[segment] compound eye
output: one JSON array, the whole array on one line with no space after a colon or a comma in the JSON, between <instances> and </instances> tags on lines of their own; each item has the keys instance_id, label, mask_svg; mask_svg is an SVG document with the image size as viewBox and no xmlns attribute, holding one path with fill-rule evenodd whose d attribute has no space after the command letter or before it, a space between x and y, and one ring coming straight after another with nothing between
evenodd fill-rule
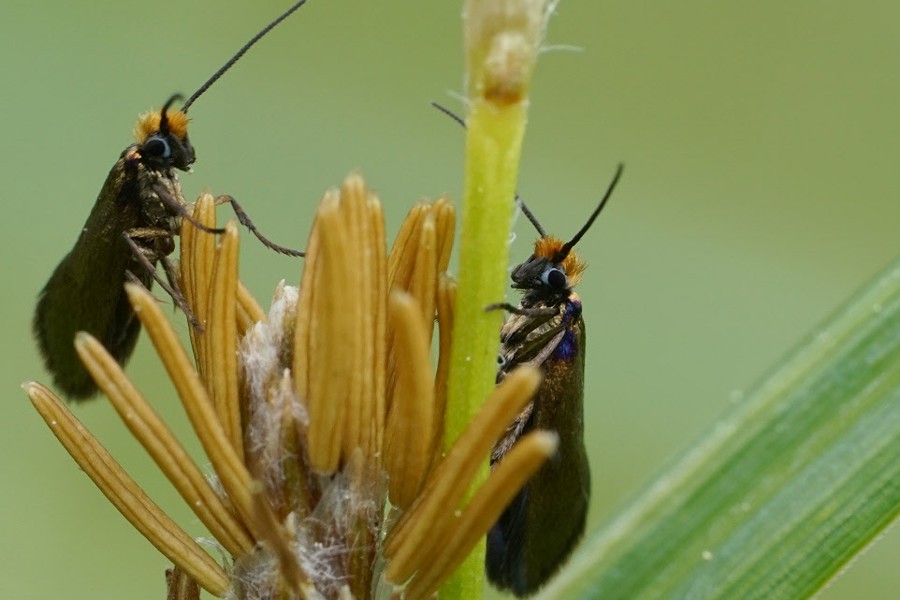
<instances>
[{"instance_id":1,"label":"compound eye","mask_svg":"<svg viewBox=\"0 0 900 600\"><path fill-rule=\"evenodd\" d=\"M147 139L143 146L143 153L148 156L159 159L169 159L172 155L172 150L168 141L163 136L155 135Z\"/></svg>"},{"instance_id":2,"label":"compound eye","mask_svg":"<svg viewBox=\"0 0 900 600\"><path fill-rule=\"evenodd\" d=\"M554 289L561 290L566 289L567 285L567 277L564 271L558 268L549 268L544 271L541 276L542 283Z\"/></svg>"}]
</instances>

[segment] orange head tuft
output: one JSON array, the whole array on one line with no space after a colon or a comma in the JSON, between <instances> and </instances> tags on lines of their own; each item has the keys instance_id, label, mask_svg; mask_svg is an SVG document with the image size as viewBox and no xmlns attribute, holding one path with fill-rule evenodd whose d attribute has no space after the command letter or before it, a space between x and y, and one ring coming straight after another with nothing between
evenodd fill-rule
<instances>
[{"instance_id":1,"label":"orange head tuft","mask_svg":"<svg viewBox=\"0 0 900 600\"><path fill-rule=\"evenodd\" d=\"M148 112L140 116L134 130L135 139L137 143L142 144L146 141L149 136L160 131L160 126L162 118L162 110L157 110ZM168 131L173 135L182 140L187 139L187 127L189 122L189 118L186 113L176 109L166 109L167 127Z\"/></svg>"},{"instance_id":2,"label":"orange head tuft","mask_svg":"<svg viewBox=\"0 0 900 600\"><path fill-rule=\"evenodd\" d=\"M535 257L545 257L550 261L555 263L560 261L560 255L566 245L566 243L558 238L549 235L538 239L535 243L534 254ZM572 248L561 261L562 267L566 274L570 288L578 284L583 273L586 267L586 263L579 258L576 252Z\"/></svg>"}]
</instances>

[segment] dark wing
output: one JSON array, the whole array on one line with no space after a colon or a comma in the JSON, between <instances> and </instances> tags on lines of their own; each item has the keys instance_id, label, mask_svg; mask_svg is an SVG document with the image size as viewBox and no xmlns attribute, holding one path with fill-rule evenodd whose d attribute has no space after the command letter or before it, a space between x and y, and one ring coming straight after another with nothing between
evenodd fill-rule
<instances>
[{"instance_id":1,"label":"dark wing","mask_svg":"<svg viewBox=\"0 0 900 600\"><path fill-rule=\"evenodd\" d=\"M546 342L559 344L572 344L578 351L563 358L552 352L548 354L536 348L520 356L533 355L532 361L540 358L544 379L528 413L523 421L516 423L501 443L512 445L519 436L536 428L558 432L560 444L557 454L541 468L505 510L488 535L486 568L489 579L497 586L521 597L535 592L559 569L583 534L590 493L590 476L583 438L584 325L580 314L561 327L565 337L549 326L544 333ZM544 330L542 325L533 331Z\"/></svg>"},{"instance_id":2,"label":"dark wing","mask_svg":"<svg viewBox=\"0 0 900 600\"><path fill-rule=\"evenodd\" d=\"M90 397L98 389L78 358L73 345L77 331L85 331L96 337L120 363L124 363L133 351L140 327L127 300L123 287L126 270L130 269L149 288L153 280L145 270L133 268L134 259L123 238L123 233L139 224L140 206L134 201L137 182L136 171L126 168L123 153L110 172L79 237L71 252L58 265L40 294L33 322L34 331L47 368L53 374L55 385L71 398L80 399Z\"/></svg>"}]
</instances>

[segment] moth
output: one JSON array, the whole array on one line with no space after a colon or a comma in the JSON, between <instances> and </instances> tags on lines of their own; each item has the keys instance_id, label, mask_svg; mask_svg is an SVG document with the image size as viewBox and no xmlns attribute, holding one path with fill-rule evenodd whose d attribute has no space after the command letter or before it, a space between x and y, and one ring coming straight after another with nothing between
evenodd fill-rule
<instances>
[{"instance_id":1,"label":"moth","mask_svg":"<svg viewBox=\"0 0 900 600\"><path fill-rule=\"evenodd\" d=\"M539 233L532 255L511 272L512 287L524 291L519 305L499 304L488 308L505 310L510 313L501 330L497 383L519 365L530 364L541 368L543 380L534 398L518 416L495 446L490 465L496 465L522 436L534 429L556 431L560 442L558 452L541 468L515 497L489 532L487 540L486 571L492 584L524 597L536 591L559 569L583 535L590 494L590 472L583 437L584 427L583 412L585 351L585 331L581 299L572 289L579 283L586 266L573 249L588 231L610 198L623 172L620 164L605 194L583 227L567 242L549 235L522 202L522 210Z\"/></svg>"},{"instance_id":2,"label":"moth","mask_svg":"<svg viewBox=\"0 0 900 600\"><path fill-rule=\"evenodd\" d=\"M301 0L256 34L177 110L171 106L182 97L174 95L160 109L141 116L135 128L135 141L123 150L110 172L72 250L62 259L39 295L33 322L33 328L40 352L56 386L67 396L75 400L88 398L96 393L97 386L80 362L74 348L75 333L85 331L97 338L121 365L132 355L141 327L129 304L123 286L127 280L137 281L149 289L156 280L191 317L179 291L173 266L168 257L173 251L181 219L189 218L176 170L188 171L196 156L187 132L189 107L262 37L306 2ZM226 196L219 199L231 203L239 219L267 246L279 252L295 256L301 253L274 244L259 233L233 198ZM160 278L156 271L157 262L162 264L168 283ZM199 228L212 233L222 233L195 223Z\"/></svg>"}]
</instances>

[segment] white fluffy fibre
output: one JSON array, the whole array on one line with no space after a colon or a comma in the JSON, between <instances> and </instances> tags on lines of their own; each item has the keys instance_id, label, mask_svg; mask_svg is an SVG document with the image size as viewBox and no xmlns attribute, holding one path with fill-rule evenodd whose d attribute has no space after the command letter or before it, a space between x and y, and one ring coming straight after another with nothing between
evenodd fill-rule
<instances>
[{"instance_id":1,"label":"white fluffy fibre","mask_svg":"<svg viewBox=\"0 0 900 600\"><path fill-rule=\"evenodd\" d=\"M276 289L267 321L258 322L252 327L241 341L239 351L240 360L251 401L256 402L265 398L267 387L273 375L289 365L282 364L283 349L286 348L286 337L293 333L293 316L296 310L299 292L297 287L285 285L282 280Z\"/></svg>"},{"instance_id":2,"label":"white fluffy fibre","mask_svg":"<svg viewBox=\"0 0 900 600\"><path fill-rule=\"evenodd\" d=\"M239 352L249 410L246 439L254 468L253 477L261 478L278 511L291 511L281 523L292 542L296 560L322 598L352 598L349 584L360 564L369 563L379 541L386 485L382 475L375 482L353 470L365 461L351 460L344 470L332 476L313 475L305 460L304 431L308 424L308 414L302 400L296 396L291 375L293 322L300 290L282 283L277 288L267 322L256 323L241 341ZM282 583L277 558L262 544L250 555L235 562L229 598L253 600L273 597ZM306 473L305 492L291 501L308 501L310 505L276 506L286 499L285 486L296 484L297 473ZM374 573L373 589L379 589L381 574ZM299 448L294 439L284 439L285 433L299 439Z\"/></svg>"},{"instance_id":3,"label":"white fluffy fibre","mask_svg":"<svg viewBox=\"0 0 900 600\"><path fill-rule=\"evenodd\" d=\"M378 496L384 494L384 484L359 488L359 479L344 471L331 477L321 477L322 495L313 513L302 519L296 519L290 514L283 524L294 541L293 548L298 563L322 598L353 599L349 586L355 555L360 553L369 554L379 535L374 529L377 522ZM227 598L231 600L260 600L273 598L281 583L278 561L265 546L258 546L252 555L243 557L235 563L232 573L232 587ZM379 573L374 573L373 586L381 598L386 590ZM360 540L357 534L361 526L367 531Z\"/></svg>"},{"instance_id":4,"label":"white fluffy fibre","mask_svg":"<svg viewBox=\"0 0 900 600\"><path fill-rule=\"evenodd\" d=\"M255 552L242 558L235 563L231 581L232 585L226 596L226 600L268 600L276 598L279 590L280 578L277 559L270 553L261 548L257 548Z\"/></svg>"},{"instance_id":5,"label":"white fluffy fibre","mask_svg":"<svg viewBox=\"0 0 900 600\"><path fill-rule=\"evenodd\" d=\"M267 321L256 323L241 340L239 355L248 397L249 415L247 438L249 449L257 459L257 464L261 469L259 475L268 489L280 489L284 481L283 464L288 460L297 460L297 455L285 455L282 436L285 411L290 412L295 422L304 427L308 420L306 410L295 394L290 372L290 346L292 341L293 321L299 294L298 287L285 285L282 280L276 289Z\"/></svg>"},{"instance_id":6,"label":"white fluffy fibre","mask_svg":"<svg viewBox=\"0 0 900 600\"><path fill-rule=\"evenodd\" d=\"M297 448L297 453L288 454L285 433L296 435L298 431L285 431L286 415L292 416L301 435L297 436L302 447L302 429L309 424L309 416L301 399L296 396L291 370L293 333L299 290L281 282L276 290L267 322L255 323L240 342L239 357L244 376L249 411L246 440L257 471L254 476L262 478L267 491L275 498L283 498L283 489L289 479L285 475L287 465L295 478L299 461L300 472L311 472L305 462L305 447ZM384 481L371 482L370 478L349 474L350 466L332 477L310 475L307 480L312 506L282 507L292 511L282 524L291 539L297 561L323 598L351 598L349 583L354 565L360 564L358 553L370 554L378 537L377 529L382 514L380 498L384 497ZM268 548L261 547L235 563L232 573L232 586L228 598L253 600L273 597L281 584L278 561Z\"/></svg>"}]
</instances>

